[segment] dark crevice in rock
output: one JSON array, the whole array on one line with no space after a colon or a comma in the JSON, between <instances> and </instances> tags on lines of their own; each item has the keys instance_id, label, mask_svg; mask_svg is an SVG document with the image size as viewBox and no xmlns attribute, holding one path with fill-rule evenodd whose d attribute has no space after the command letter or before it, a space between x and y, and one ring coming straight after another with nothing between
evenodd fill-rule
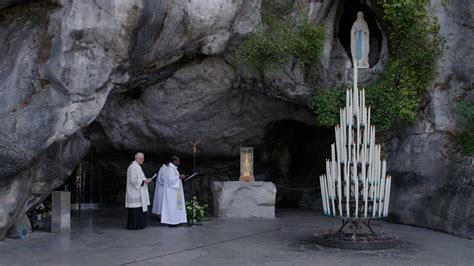
<instances>
[{"instance_id":1,"label":"dark crevice in rock","mask_svg":"<svg viewBox=\"0 0 474 266\"><path fill-rule=\"evenodd\" d=\"M277 186L277 206L303 206L313 208L319 208L320 203L319 194L319 176L325 172L325 160L330 157L330 145L334 140L333 130L329 128L324 128L306 125L300 122L292 120L275 121L269 125L267 129L263 145L256 150L256 168L257 180L261 176L262 180L274 182Z\"/></svg>"},{"instance_id":2,"label":"dark crevice in rock","mask_svg":"<svg viewBox=\"0 0 474 266\"><path fill-rule=\"evenodd\" d=\"M143 69L151 61L158 56L154 54L153 47L159 39L161 33L165 24L165 21L168 15L170 7L166 1L145 1L144 3L143 13L133 31L134 43L130 48L129 53L131 60L131 71Z\"/></svg>"},{"instance_id":3,"label":"dark crevice in rock","mask_svg":"<svg viewBox=\"0 0 474 266\"><path fill-rule=\"evenodd\" d=\"M4 11L5 12L7 12L17 9L15 8L34 7L40 7L53 8L60 7L58 0L0 0L0 10L2 10L2 15Z\"/></svg>"},{"instance_id":4,"label":"dark crevice in rock","mask_svg":"<svg viewBox=\"0 0 474 266\"><path fill-rule=\"evenodd\" d=\"M182 54L179 59L170 63L160 67L156 66L150 68L139 70L135 70L130 72L131 77L128 82L116 87L111 91L110 95L118 93L126 93L134 99L133 95L140 96L142 90L155 84L166 80L172 76L175 72L191 63L201 61L209 57L209 56L198 54ZM127 92L137 89L141 92L134 95Z\"/></svg>"},{"instance_id":5,"label":"dark crevice in rock","mask_svg":"<svg viewBox=\"0 0 474 266\"><path fill-rule=\"evenodd\" d=\"M254 174L257 181L271 181L277 184L277 206L301 207L302 206L316 209L320 207L319 177L325 170L325 159L330 157L330 144L334 141L333 129L315 127L293 120L279 120L267 125L266 132L261 144L253 146L255 159ZM87 129L83 130L84 134L91 142L90 153L84 158L101 169L103 185L113 182L113 189L104 190L104 204L110 204L117 205L122 203L126 177L126 169L131 161L136 150L125 149L116 149L107 139L99 123L94 121ZM213 181L221 181L238 180L240 174L239 165L239 157L225 156L211 157L198 152L196 160L196 171L206 174L194 183L198 198L210 205L209 212L213 211L213 202L210 188ZM161 151L154 152L150 150L145 152L145 161L143 168L146 175L150 176L159 169L162 163L167 162L170 156L176 154L181 158L180 172L189 174L193 171L193 159L191 145L188 153L176 153L171 150L167 152ZM189 182L184 188L188 197L191 189ZM153 196L154 185L150 185L151 196ZM252 146L243 141L240 146Z\"/></svg>"}]
</instances>

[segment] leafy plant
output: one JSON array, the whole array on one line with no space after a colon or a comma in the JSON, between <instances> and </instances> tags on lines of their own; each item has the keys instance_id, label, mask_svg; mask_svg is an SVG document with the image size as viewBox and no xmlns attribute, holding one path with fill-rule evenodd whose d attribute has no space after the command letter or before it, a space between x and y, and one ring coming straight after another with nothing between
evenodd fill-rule
<instances>
[{"instance_id":1,"label":"leafy plant","mask_svg":"<svg viewBox=\"0 0 474 266\"><path fill-rule=\"evenodd\" d=\"M396 119L408 122L414 122L418 111L422 93L431 82L435 72L435 59L440 50L439 26L434 18L428 16L425 7L427 0L378 0L384 11L383 21L387 31L389 44L390 57L378 82L366 88L366 100L372 111L372 123L382 129L388 129ZM325 108L325 101L339 97L341 90L333 89L322 94L317 92L312 102L311 106L317 117L333 117L344 104L340 104L337 108ZM338 121L317 118L319 125L331 126ZM317 113L322 111L331 113Z\"/></svg>"},{"instance_id":2,"label":"leafy plant","mask_svg":"<svg viewBox=\"0 0 474 266\"><path fill-rule=\"evenodd\" d=\"M192 197L194 198L190 201L186 201L186 211L188 219L194 219L198 221L202 221L202 220L205 216L205 209L209 206L206 204L202 205L198 202L196 197ZM193 204L194 206L194 213L193 210Z\"/></svg>"},{"instance_id":3,"label":"leafy plant","mask_svg":"<svg viewBox=\"0 0 474 266\"><path fill-rule=\"evenodd\" d=\"M272 71L281 69L295 59L307 64L314 62L320 55L322 51L325 34L324 28L311 24L305 16L299 15L282 18L271 15L263 16L263 22L255 32L249 34L237 47L233 52L232 57L233 61L245 72L250 73L262 73L268 70Z\"/></svg>"},{"instance_id":4,"label":"leafy plant","mask_svg":"<svg viewBox=\"0 0 474 266\"><path fill-rule=\"evenodd\" d=\"M345 97L346 89L320 89L315 91L316 93L310 107L315 112L317 124L329 127L339 123L339 109L345 105Z\"/></svg>"},{"instance_id":5,"label":"leafy plant","mask_svg":"<svg viewBox=\"0 0 474 266\"><path fill-rule=\"evenodd\" d=\"M463 132L456 136L456 140L460 147L463 154L470 156L474 156L474 103L469 103L465 101L461 101L456 105L456 109L457 113L463 117L463 122L462 124Z\"/></svg>"}]
</instances>

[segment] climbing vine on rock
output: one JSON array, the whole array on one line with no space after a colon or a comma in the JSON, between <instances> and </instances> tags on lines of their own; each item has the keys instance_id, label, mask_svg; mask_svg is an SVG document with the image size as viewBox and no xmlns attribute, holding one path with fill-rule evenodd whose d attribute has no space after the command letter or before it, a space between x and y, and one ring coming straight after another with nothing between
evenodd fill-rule
<instances>
[{"instance_id":1,"label":"climbing vine on rock","mask_svg":"<svg viewBox=\"0 0 474 266\"><path fill-rule=\"evenodd\" d=\"M464 101L460 101L456 106L456 110L459 115L463 118L463 122L461 126L464 131L456 136L456 140L460 147L463 154L470 156L474 156L474 104Z\"/></svg>"},{"instance_id":2,"label":"climbing vine on rock","mask_svg":"<svg viewBox=\"0 0 474 266\"><path fill-rule=\"evenodd\" d=\"M255 32L249 34L232 53L232 59L244 72L251 73L262 73L266 71L280 70L294 60L298 60L306 64L310 64L317 60L322 52L325 32L323 27L314 25L308 20L306 16L300 15L280 17L268 14L263 17L263 22Z\"/></svg>"},{"instance_id":3,"label":"climbing vine on rock","mask_svg":"<svg viewBox=\"0 0 474 266\"><path fill-rule=\"evenodd\" d=\"M425 9L428 0L377 0L384 12L383 21L387 31L390 57L378 82L366 88L366 95L367 105L372 107L372 121L378 128L388 129L396 119L408 122L414 122L420 105L422 93L432 80L435 73L435 60L440 51L439 26L435 20L429 16ZM322 94L317 93L311 105L316 114L318 123L324 126L331 126L337 123L337 120L322 119L321 117L333 117L329 114L335 108L325 108L325 101L332 97L327 93ZM332 93L339 95L341 90L333 89Z\"/></svg>"}]
</instances>

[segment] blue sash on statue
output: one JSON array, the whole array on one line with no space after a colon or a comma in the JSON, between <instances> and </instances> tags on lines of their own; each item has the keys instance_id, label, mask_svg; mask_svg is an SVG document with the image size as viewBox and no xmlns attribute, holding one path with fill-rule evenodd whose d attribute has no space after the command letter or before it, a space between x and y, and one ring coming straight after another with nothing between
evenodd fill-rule
<instances>
[{"instance_id":1,"label":"blue sash on statue","mask_svg":"<svg viewBox=\"0 0 474 266\"><path fill-rule=\"evenodd\" d=\"M362 32L363 31L359 30L357 32L357 44L356 57L358 60L362 59L363 55L362 37Z\"/></svg>"}]
</instances>

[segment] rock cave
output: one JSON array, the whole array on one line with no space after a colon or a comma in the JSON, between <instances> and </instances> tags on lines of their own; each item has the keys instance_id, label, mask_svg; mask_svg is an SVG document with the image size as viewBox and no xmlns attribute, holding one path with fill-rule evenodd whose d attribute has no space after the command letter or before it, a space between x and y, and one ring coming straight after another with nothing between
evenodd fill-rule
<instances>
[{"instance_id":1,"label":"rock cave","mask_svg":"<svg viewBox=\"0 0 474 266\"><path fill-rule=\"evenodd\" d=\"M74 190L79 164L89 168L87 197L80 199L73 193L73 203L99 203L103 206L122 206L126 184L126 170L137 151L145 153L144 173L151 176L172 154L182 157L182 172L191 172L193 167L192 143L198 141L197 168L206 175L195 183L197 194L213 211L210 182L239 180L239 147L250 146L255 149L255 180L274 182L277 187L276 208L297 208L318 212L322 209L318 178L325 170L324 160L330 156L330 144L334 142L334 129L317 124L310 104L317 88L351 86L351 69L346 62L351 59L349 32L358 11L363 11L370 30L370 70L363 73L361 83L369 85L377 82L391 56L387 41L389 34L383 19L383 7L376 0L356 1L279 1L280 5L296 8L284 11L286 17L299 7L306 11L310 23L325 26L324 48L319 60L308 65L298 63L296 58L287 68L292 71L261 72L249 78L229 59L232 49L260 26L263 4L255 0L230 1L214 0L209 2L189 1L0 1L0 38L3 44L0 52L0 239L5 239L14 228L28 224L27 213L35 208L55 190ZM474 238L473 156L461 154L454 138L461 130L462 119L456 112L457 101L473 102L473 24L473 5L465 1L429 1L428 16L438 17L439 33L444 42L435 64L436 75L422 94L420 107L413 125L397 121L389 128L376 132L394 182L388 221L436 230L470 239Z\"/></svg>"}]
</instances>

